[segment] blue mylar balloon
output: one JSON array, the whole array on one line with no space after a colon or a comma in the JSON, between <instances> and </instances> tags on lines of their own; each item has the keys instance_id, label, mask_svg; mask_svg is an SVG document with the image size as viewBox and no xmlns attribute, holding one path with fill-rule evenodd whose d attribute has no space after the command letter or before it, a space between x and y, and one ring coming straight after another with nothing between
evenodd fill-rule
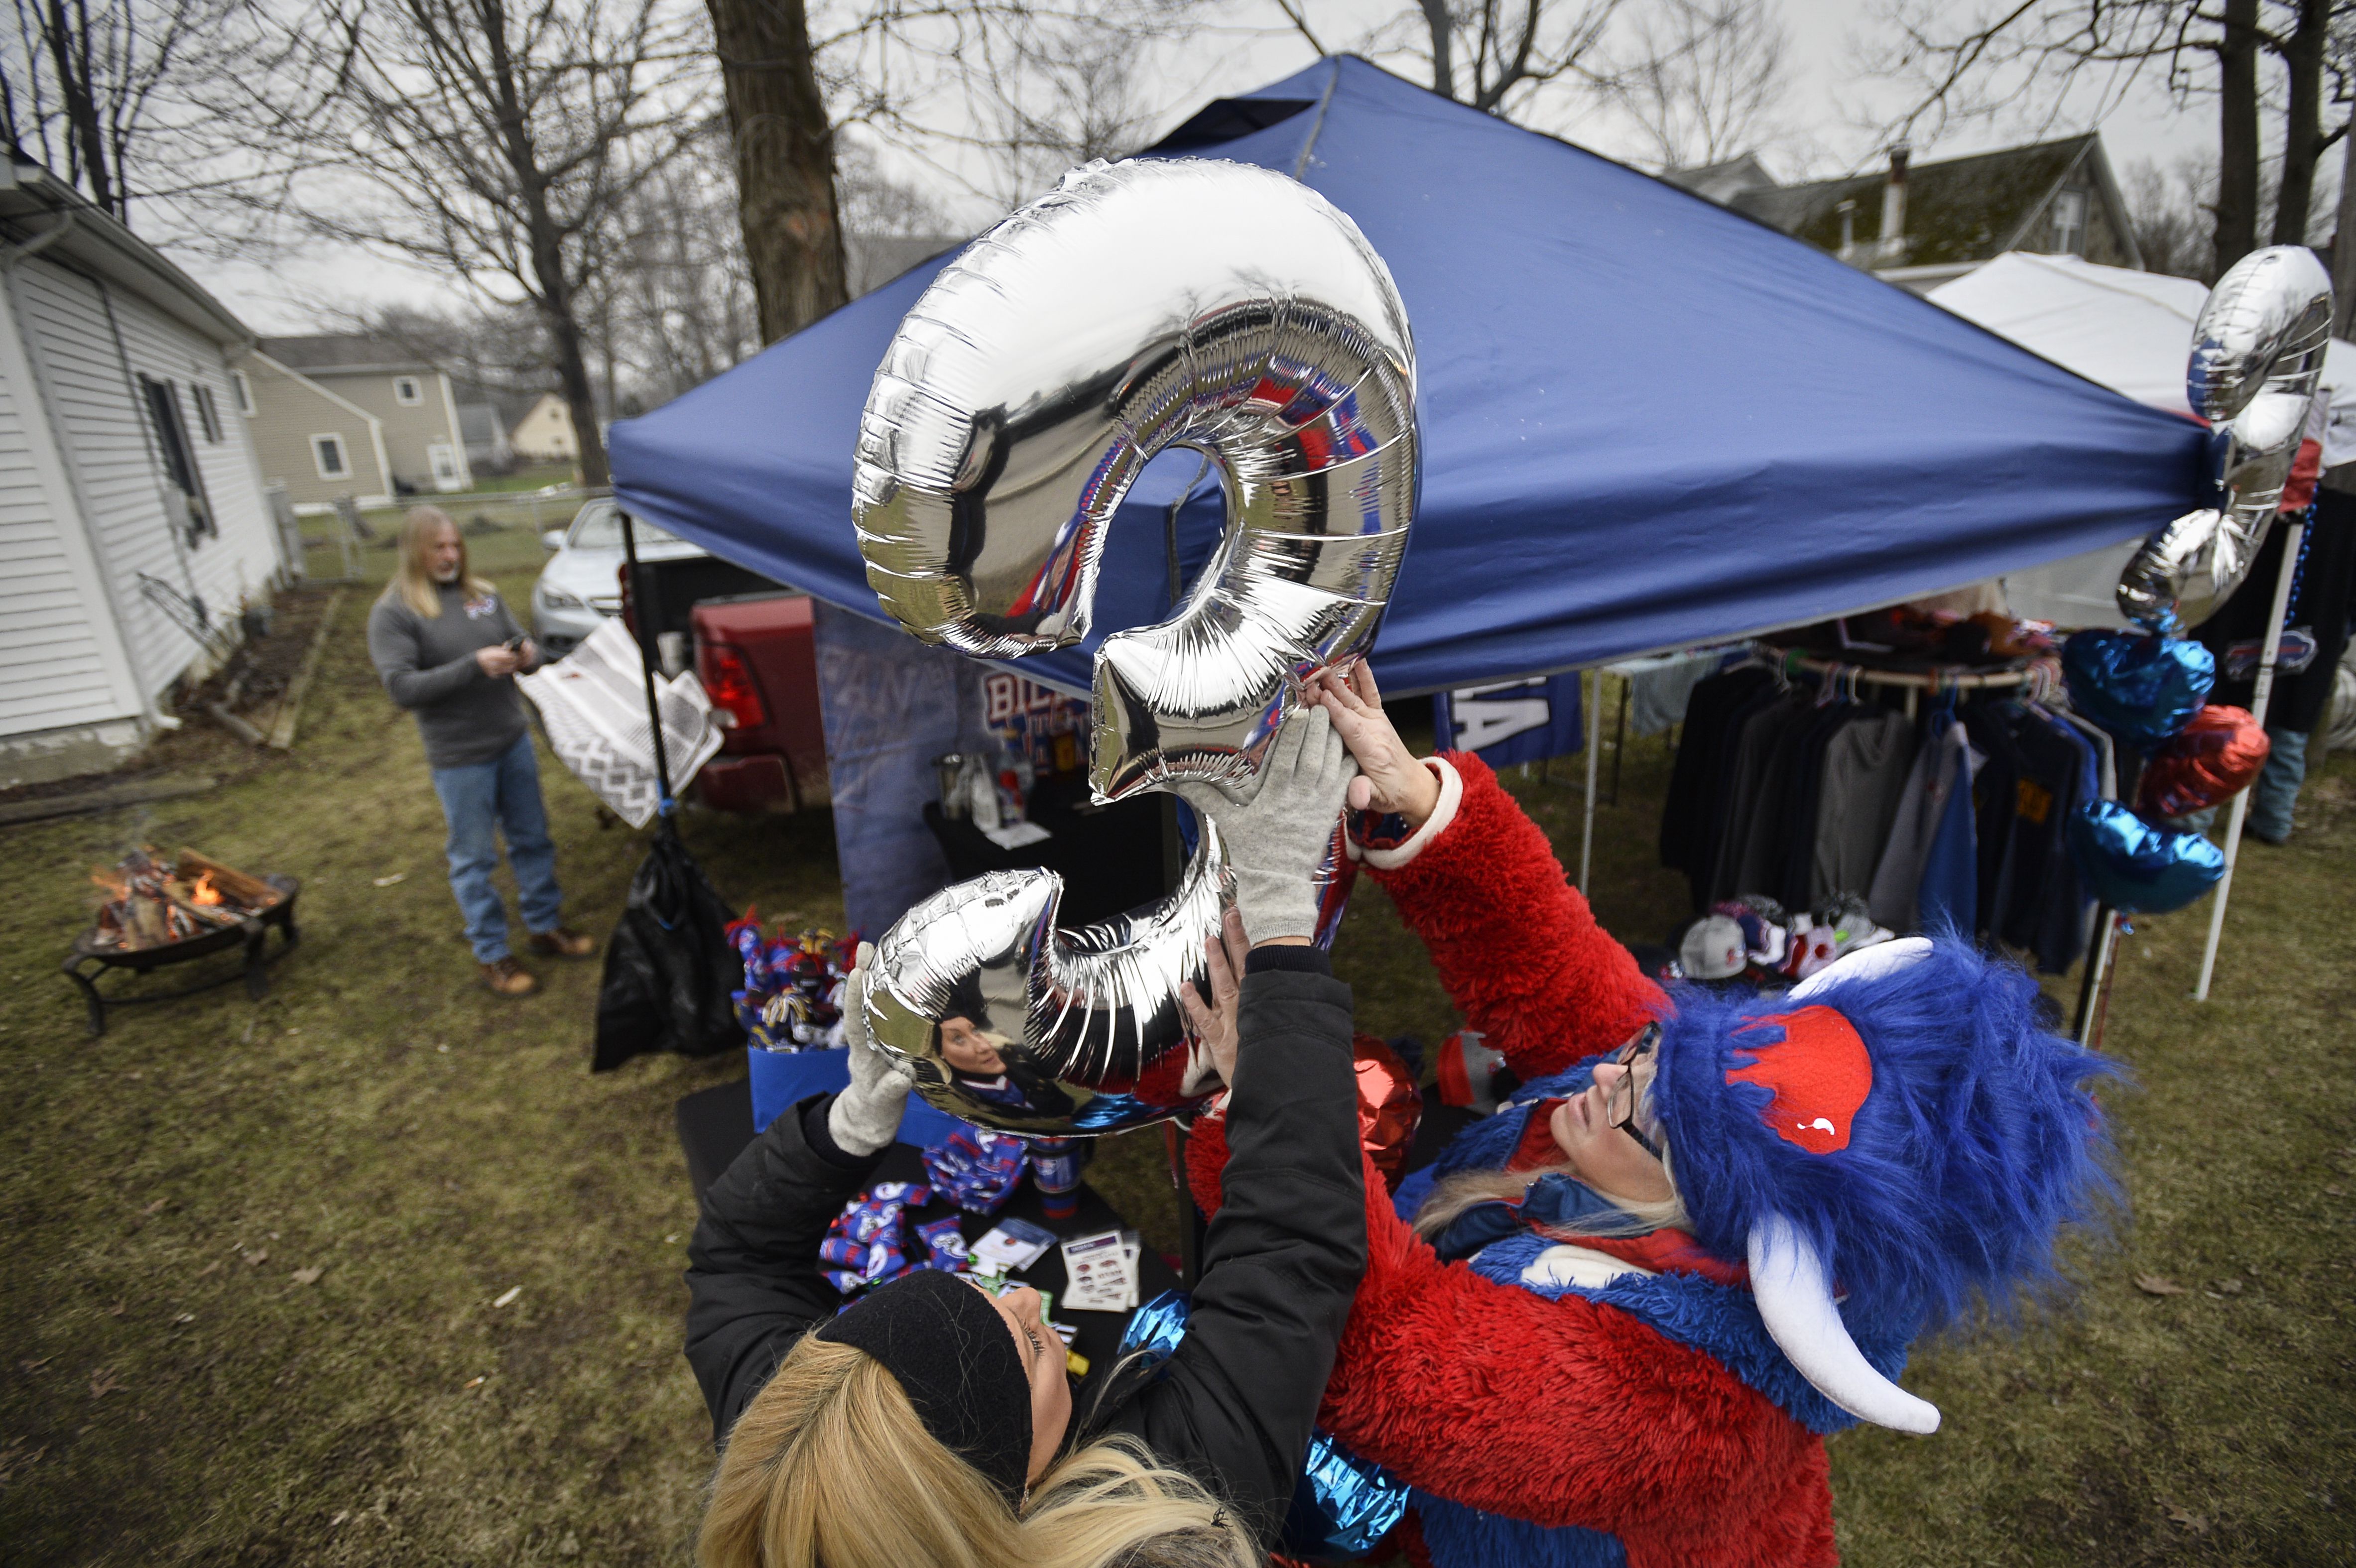
<instances>
[{"instance_id":1,"label":"blue mylar balloon","mask_svg":"<svg viewBox=\"0 0 2356 1568\"><path fill-rule=\"evenodd\" d=\"M1123 1359L1142 1351L1141 1365L1157 1371L1176 1350L1186 1331L1191 1309L1191 1297L1185 1291L1174 1289L1162 1293L1135 1310L1125 1327L1118 1355Z\"/></svg>"},{"instance_id":2,"label":"blue mylar balloon","mask_svg":"<svg viewBox=\"0 0 2356 1568\"><path fill-rule=\"evenodd\" d=\"M1373 1463L1348 1453L1323 1431L1314 1431L1285 1521L1281 1549L1288 1555L1315 1563L1338 1563L1364 1556L1398 1523L1408 1504L1409 1488ZM1136 1310L1125 1328L1119 1352L1123 1359L1141 1352L1141 1364L1159 1372L1184 1339L1192 1308L1188 1294L1174 1290L1162 1293Z\"/></svg>"},{"instance_id":3,"label":"blue mylar balloon","mask_svg":"<svg viewBox=\"0 0 2356 1568\"><path fill-rule=\"evenodd\" d=\"M2224 875L2223 851L2201 835L2156 827L2116 802L2093 801L2080 806L2068 819L2065 833L2074 859L2096 899L2123 912L2160 913L2181 908L2211 890Z\"/></svg>"},{"instance_id":4,"label":"blue mylar balloon","mask_svg":"<svg viewBox=\"0 0 2356 1568\"><path fill-rule=\"evenodd\" d=\"M1364 1557L1396 1526L1408 1504L1410 1488L1376 1465L1349 1453L1326 1433L1313 1430L1301 1476L1287 1512L1280 1550L1289 1556L1313 1563L1339 1563Z\"/></svg>"},{"instance_id":5,"label":"blue mylar balloon","mask_svg":"<svg viewBox=\"0 0 2356 1568\"><path fill-rule=\"evenodd\" d=\"M2216 676L2213 656L2200 643L2150 634L2104 630L2077 633L2065 642L2062 660L2071 702L2076 711L2122 741L2148 752L2182 730L2205 704Z\"/></svg>"}]
</instances>

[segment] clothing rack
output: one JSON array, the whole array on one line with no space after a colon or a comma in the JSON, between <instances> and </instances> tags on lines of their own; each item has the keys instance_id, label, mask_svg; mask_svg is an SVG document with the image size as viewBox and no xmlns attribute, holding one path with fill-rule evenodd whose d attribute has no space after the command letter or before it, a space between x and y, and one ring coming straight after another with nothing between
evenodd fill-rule
<instances>
[{"instance_id":1,"label":"clothing rack","mask_svg":"<svg viewBox=\"0 0 2356 1568\"><path fill-rule=\"evenodd\" d=\"M1902 689L1906 696L1904 711L1910 720L1917 717L1921 694L2030 687L2032 696L2040 696L2060 687L2058 662L2045 657L2016 669L1980 670L1961 667L1936 667L1927 671L1883 670L1873 667L1784 649L1764 643L1758 645L1759 652L1787 676L1796 670L1847 680L1853 684Z\"/></svg>"}]
</instances>

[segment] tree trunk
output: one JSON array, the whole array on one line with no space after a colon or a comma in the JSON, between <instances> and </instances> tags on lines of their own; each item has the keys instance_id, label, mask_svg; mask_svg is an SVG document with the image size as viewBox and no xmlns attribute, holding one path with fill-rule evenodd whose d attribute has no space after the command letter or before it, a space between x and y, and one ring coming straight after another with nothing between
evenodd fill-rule
<instances>
[{"instance_id":1,"label":"tree trunk","mask_svg":"<svg viewBox=\"0 0 2356 1568\"><path fill-rule=\"evenodd\" d=\"M1431 40L1433 66L1433 89L1444 96L1454 99L1451 48L1453 25L1448 0L1420 0L1420 7L1426 18Z\"/></svg>"},{"instance_id":2,"label":"tree trunk","mask_svg":"<svg viewBox=\"0 0 2356 1568\"><path fill-rule=\"evenodd\" d=\"M2281 186L2271 243L2277 245L2305 244L2310 216L2314 178L2321 146L2322 74L2331 6L2330 0L2299 0L2297 22L2281 54L2288 80Z\"/></svg>"},{"instance_id":3,"label":"tree trunk","mask_svg":"<svg viewBox=\"0 0 2356 1568\"><path fill-rule=\"evenodd\" d=\"M70 27L63 0L50 0L47 26L70 133L94 206L120 220L126 216L118 205L110 173L110 164L89 70L87 22L79 32Z\"/></svg>"},{"instance_id":4,"label":"tree trunk","mask_svg":"<svg viewBox=\"0 0 2356 1568\"><path fill-rule=\"evenodd\" d=\"M2219 275L2256 247L2256 207L2260 162L2257 75L2259 0L2225 0L2223 37L2220 51L2221 88L2220 166L2214 231L2214 263Z\"/></svg>"},{"instance_id":5,"label":"tree trunk","mask_svg":"<svg viewBox=\"0 0 2356 1568\"><path fill-rule=\"evenodd\" d=\"M708 0L735 144L741 220L764 342L775 342L847 301L846 273L836 198L830 120L814 72L803 0Z\"/></svg>"},{"instance_id":6,"label":"tree trunk","mask_svg":"<svg viewBox=\"0 0 2356 1568\"><path fill-rule=\"evenodd\" d=\"M2351 328L2352 315L2356 315L2356 126L2344 138L2343 163L2332 263L2335 298L2333 336L2346 338Z\"/></svg>"}]
</instances>

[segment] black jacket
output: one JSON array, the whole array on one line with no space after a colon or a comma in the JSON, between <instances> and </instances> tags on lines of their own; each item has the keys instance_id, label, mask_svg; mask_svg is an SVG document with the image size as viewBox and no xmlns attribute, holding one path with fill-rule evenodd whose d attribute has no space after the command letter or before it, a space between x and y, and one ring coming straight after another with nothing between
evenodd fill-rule
<instances>
[{"instance_id":1,"label":"black jacket","mask_svg":"<svg viewBox=\"0 0 2356 1568\"><path fill-rule=\"evenodd\" d=\"M1237 1077L1228 1111L1225 1205L1209 1230L1185 1340L1159 1376L1124 1379L1079 1401L1071 1445L1113 1433L1135 1435L1162 1461L1193 1475L1237 1508L1265 1542L1280 1529L1365 1256L1365 1201L1351 1049L1351 997L1321 953L1295 947L1256 950L1243 987ZM707 1192L691 1248L686 1353L712 1413L718 1443L804 1331L835 1313L840 1299L819 1273L817 1246L841 1207L867 1183L881 1157L845 1155L825 1130L830 1097L816 1097L780 1115Z\"/></svg>"}]
</instances>

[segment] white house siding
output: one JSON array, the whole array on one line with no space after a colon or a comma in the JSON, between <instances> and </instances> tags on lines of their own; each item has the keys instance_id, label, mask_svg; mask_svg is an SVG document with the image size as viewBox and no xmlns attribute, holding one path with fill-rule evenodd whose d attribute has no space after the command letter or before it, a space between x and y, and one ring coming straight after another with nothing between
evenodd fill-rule
<instances>
[{"instance_id":1,"label":"white house siding","mask_svg":"<svg viewBox=\"0 0 2356 1568\"><path fill-rule=\"evenodd\" d=\"M55 507L44 488L24 420L38 409L5 378L0 378L0 737L102 722L126 717L108 671L96 623L80 591Z\"/></svg>"},{"instance_id":2,"label":"white house siding","mask_svg":"<svg viewBox=\"0 0 2356 1568\"><path fill-rule=\"evenodd\" d=\"M120 287L111 288L113 326L97 284L37 257L20 267L15 280L20 324L39 363L53 426L74 472L80 498L123 621L123 633L141 692L153 697L177 677L202 653L198 645L140 592L143 571L186 595L194 587L216 625L234 616L243 600L263 596L280 569L276 545L221 352L214 344L172 322ZM191 445L220 536L177 549L165 500L166 469L151 441L136 379L125 380L124 357L132 374L178 383ZM222 440L209 444L192 396L196 382L212 389Z\"/></svg>"}]
</instances>

